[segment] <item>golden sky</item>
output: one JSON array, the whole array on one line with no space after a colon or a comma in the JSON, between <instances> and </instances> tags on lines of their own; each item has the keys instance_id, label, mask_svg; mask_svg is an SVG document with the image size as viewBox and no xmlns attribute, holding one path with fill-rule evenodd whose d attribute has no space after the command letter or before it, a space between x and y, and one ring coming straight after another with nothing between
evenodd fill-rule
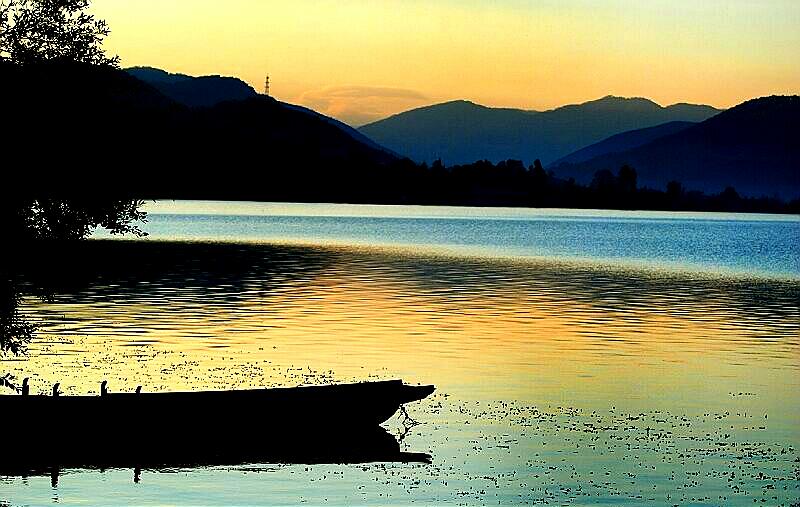
<instances>
[{"instance_id":1,"label":"golden sky","mask_svg":"<svg viewBox=\"0 0 800 507\"><path fill-rule=\"evenodd\" d=\"M704 103L726 108L756 96L800 93L800 0L291 0L95 0L92 10L112 27L106 49L121 56L123 66L147 65L194 75L217 74L239 76L260 91L267 72L271 79L271 94L281 100L301 104L357 125L418 106L454 99L466 99L487 105L541 110L609 95L644 96L664 105L680 102Z\"/></svg>"}]
</instances>

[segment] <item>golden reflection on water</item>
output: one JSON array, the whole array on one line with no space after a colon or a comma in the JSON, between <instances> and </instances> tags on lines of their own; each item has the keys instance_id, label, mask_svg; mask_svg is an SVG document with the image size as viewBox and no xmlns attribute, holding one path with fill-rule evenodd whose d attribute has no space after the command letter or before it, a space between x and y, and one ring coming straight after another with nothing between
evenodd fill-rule
<instances>
[{"instance_id":1,"label":"golden reflection on water","mask_svg":"<svg viewBox=\"0 0 800 507\"><path fill-rule=\"evenodd\" d=\"M91 472L66 477L63 503L142 503L143 495L166 504L282 504L306 497L312 503L423 503L492 504L535 503L686 504L701 498L729 505L788 504L796 499L797 451L800 440L800 281L691 275L543 261L443 256L415 249L380 249L266 244L90 241L70 254L33 265L23 276L53 298L26 297L22 312L42 325L28 357L3 358L0 371L32 377L32 391L47 394L55 381L66 394L97 393L100 380L109 379L112 391L225 389L390 378L437 385L437 393L408 409L421 422L402 444L406 450L430 452L434 463L425 466L305 467L268 468L266 475L222 468L176 474L145 474L146 489L125 490L130 478L103 473L103 489ZM0 479L0 497L37 505L51 494L48 480L17 481ZM231 427L242 414L231 414Z\"/></svg>"},{"instance_id":2,"label":"golden reflection on water","mask_svg":"<svg viewBox=\"0 0 800 507\"><path fill-rule=\"evenodd\" d=\"M19 376L33 376L34 391L47 392L56 380L68 394L94 392L103 378L117 390L131 390L141 384L147 390L219 389L397 377L413 383L435 383L440 391L465 399L514 399L528 402L588 407L620 406L693 410L725 403L731 392L752 391L773 408L796 396L800 363L800 283L751 279L700 278L549 263L452 258L364 249L262 245L93 242L84 261L90 276L46 302L28 297L24 311L43 325L27 358L3 365ZM104 271L99 258L136 257L137 269ZM797 410L782 406L783 418L797 420Z\"/></svg>"}]
</instances>

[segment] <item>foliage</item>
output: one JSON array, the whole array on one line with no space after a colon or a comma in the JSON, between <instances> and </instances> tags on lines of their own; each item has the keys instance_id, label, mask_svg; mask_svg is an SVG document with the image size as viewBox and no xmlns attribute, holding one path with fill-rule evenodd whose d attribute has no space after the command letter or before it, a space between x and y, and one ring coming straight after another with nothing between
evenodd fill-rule
<instances>
[{"instance_id":1,"label":"foliage","mask_svg":"<svg viewBox=\"0 0 800 507\"><path fill-rule=\"evenodd\" d=\"M22 185L0 196L0 231L3 235L7 255L16 255L18 260L35 249L50 248L63 242L85 239L99 226L115 234L145 235L138 225L146 221L146 214L139 210L144 201L100 196L109 194L96 193L91 197L79 197L91 191L78 192L62 186L61 181L67 182L75 173L62 169L58 172L65 177L34 177L29 185ZM88 12L90 0L0 0L0 61L9 77L17 76L19 69L49 69L51 63L76 66L84 65L101 73L105 69L118 67L119 57L107 57L101 46L109 31L108 25ZM53 113L45 126L40 120L26 125L26 118L35 117L36 105L14 109L12 104L6 104L6 114L16 122L4 134L7 145L26 158L31 173L39 175L42 164L37 164L31 156L36 153L61 152L67 147L71 151L87 138L85 124L89 121L96 124L98 117L89 111L69 115ZM0 353L22 354L37 328L20 315L19 308L23 292L32 290L22 282L15 262L6 260L0 267ZM96 141L84 147L98 157L101 145ZM68 128L60 122L68 116L71 122ZM21 138L9 135L16 131L24 132ZM52 140L69 139L66 146ZM31 135L31 128L36 129L36 135ZM4 90L19 92L12 87ZM49 138L51 132L59 132Z\"/></svg>"},{"instance_id":2,"label":"foliage","mask_svg":"<svg viewBox=\"0 0 800 507\"><path fill-rule=\"evenodd\" d=\"M89 0L0 0L0 58L23 65L55 60L76 62L115 67L119 66L119 56L107 57L101 46L103 41L110 32L107 22L96 18L87 12L90 4Z\"/></svg>"},{"instance_id":3,"label":"foliage","mask_svg":"<svg viewBox=\"0 0 800 507\"><path fill-rule=\"evenodd\" d=\"M21 317L18 309L21 297L21 293L17 289L16 284L6 276L0 282L0 355L7 353L17 355L25 352L27 343L32 339L36 327Z\"/></svg>"},{"instance_id":4,"label":"foliage","mask_svg":"<svg viewBox=\"0 0 800 507\"><path fill-rule=\"evenodd\" d=\"M113 234L132 234L136 236L146 236L138 224L146 222L146 213L140 210L144 201L127 199L73 198L11 199L6 198L0 204L0 228L3 232L5 242L13 251L8 255L27 256L35 249L58 247L66 242L84 239L97 227L103 227ZM28 293L32 290L19 282L18 261L7 259L0 267L0 355L7 353L17 355L25 352L27 344L32 338L37 326L27 321L20 313L19 309L24 287Z\"/></svg>"},{"instance_id":5,"label":"foliage","mask_svg":"<svg viewBox=\"0 0 800 507\"><path fill-rule=\"evenodd\" d=\"M340 186L350 189L347 201L393 204L434 204L449 205L619 209L798 213L798 201L784 201L776 197L744 197L730 186L717 194L688 190L678 181L672 181L661 190L640 186L636 168L625 164L617 170L603 169L597 171L589 184L580 184L571 179L560 178L552 171L546 171L538 160L526 168L519 160L501 161L495 164L485 159L474 163L447 167L437 160L431 168L406 159L391 165L382 171L380 184L367 186L357 181L344 179ZM303 200L302 193L278 188L252 197L258 200ZM330 186L323 198L332 201L346 201Z\"/></svg>"},{"instance_id":6,"label":"foliage","mask_svg":"<svg viewBox=\"0 0 800 507\"><path fill-rule=\"evenodd\" d=\"M102 227L114 234L124 234L128 233L138 236L146 236L137 223L146 223L146 213L139 209L145 201L124 199L80 198L46 198L17 201L7 215L17 222L11 226L17 233L18 238L28 240L74 240L86 238L96 227Z\"/></svg>"}]
</instances>

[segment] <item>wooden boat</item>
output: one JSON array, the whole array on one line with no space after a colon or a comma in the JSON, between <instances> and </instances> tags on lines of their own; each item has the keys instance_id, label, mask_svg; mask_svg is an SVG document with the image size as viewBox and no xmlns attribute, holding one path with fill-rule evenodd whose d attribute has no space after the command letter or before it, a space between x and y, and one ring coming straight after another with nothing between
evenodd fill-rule
<instances>
[{"instance_id":1,"label":"wooden boat","mask_svg":"<svg viewBox=\"0 0 800 507\"><path fill-rule=\"evenodd\" d=\"M200 465L264 462L304 462L420 461L427 456L401 452L396 441L379 426L388 419L404 404L424 399L434 391L434 386L413 386L394 380L335 385L224 391L145 393L111 393L101 396L0 396L0 414L4 415L4 442L0 443L3 458L0 464L0 474L12 475L9 469L32 470L75 467Z\"/></svg>"}]
</instances>

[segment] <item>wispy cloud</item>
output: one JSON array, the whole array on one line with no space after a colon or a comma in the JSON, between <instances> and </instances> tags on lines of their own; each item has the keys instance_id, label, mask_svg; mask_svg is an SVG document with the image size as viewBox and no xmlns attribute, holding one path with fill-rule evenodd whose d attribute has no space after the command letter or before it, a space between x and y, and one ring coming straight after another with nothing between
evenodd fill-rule
<instances>
[{"instance_id":1,"label":"wispy cloud","mask_svg":"<svg viewBox=\"0 0 800 507\"><path fill-rule=\"evenodd\" d=\"M425 104L429 100L425 95L415 90L386 87L358 86L344 86L330 87L305 92L298 98L298 102L305 106L354 126L359 126L385 117L392 114Z\"/></svg>"}]
</instances>

